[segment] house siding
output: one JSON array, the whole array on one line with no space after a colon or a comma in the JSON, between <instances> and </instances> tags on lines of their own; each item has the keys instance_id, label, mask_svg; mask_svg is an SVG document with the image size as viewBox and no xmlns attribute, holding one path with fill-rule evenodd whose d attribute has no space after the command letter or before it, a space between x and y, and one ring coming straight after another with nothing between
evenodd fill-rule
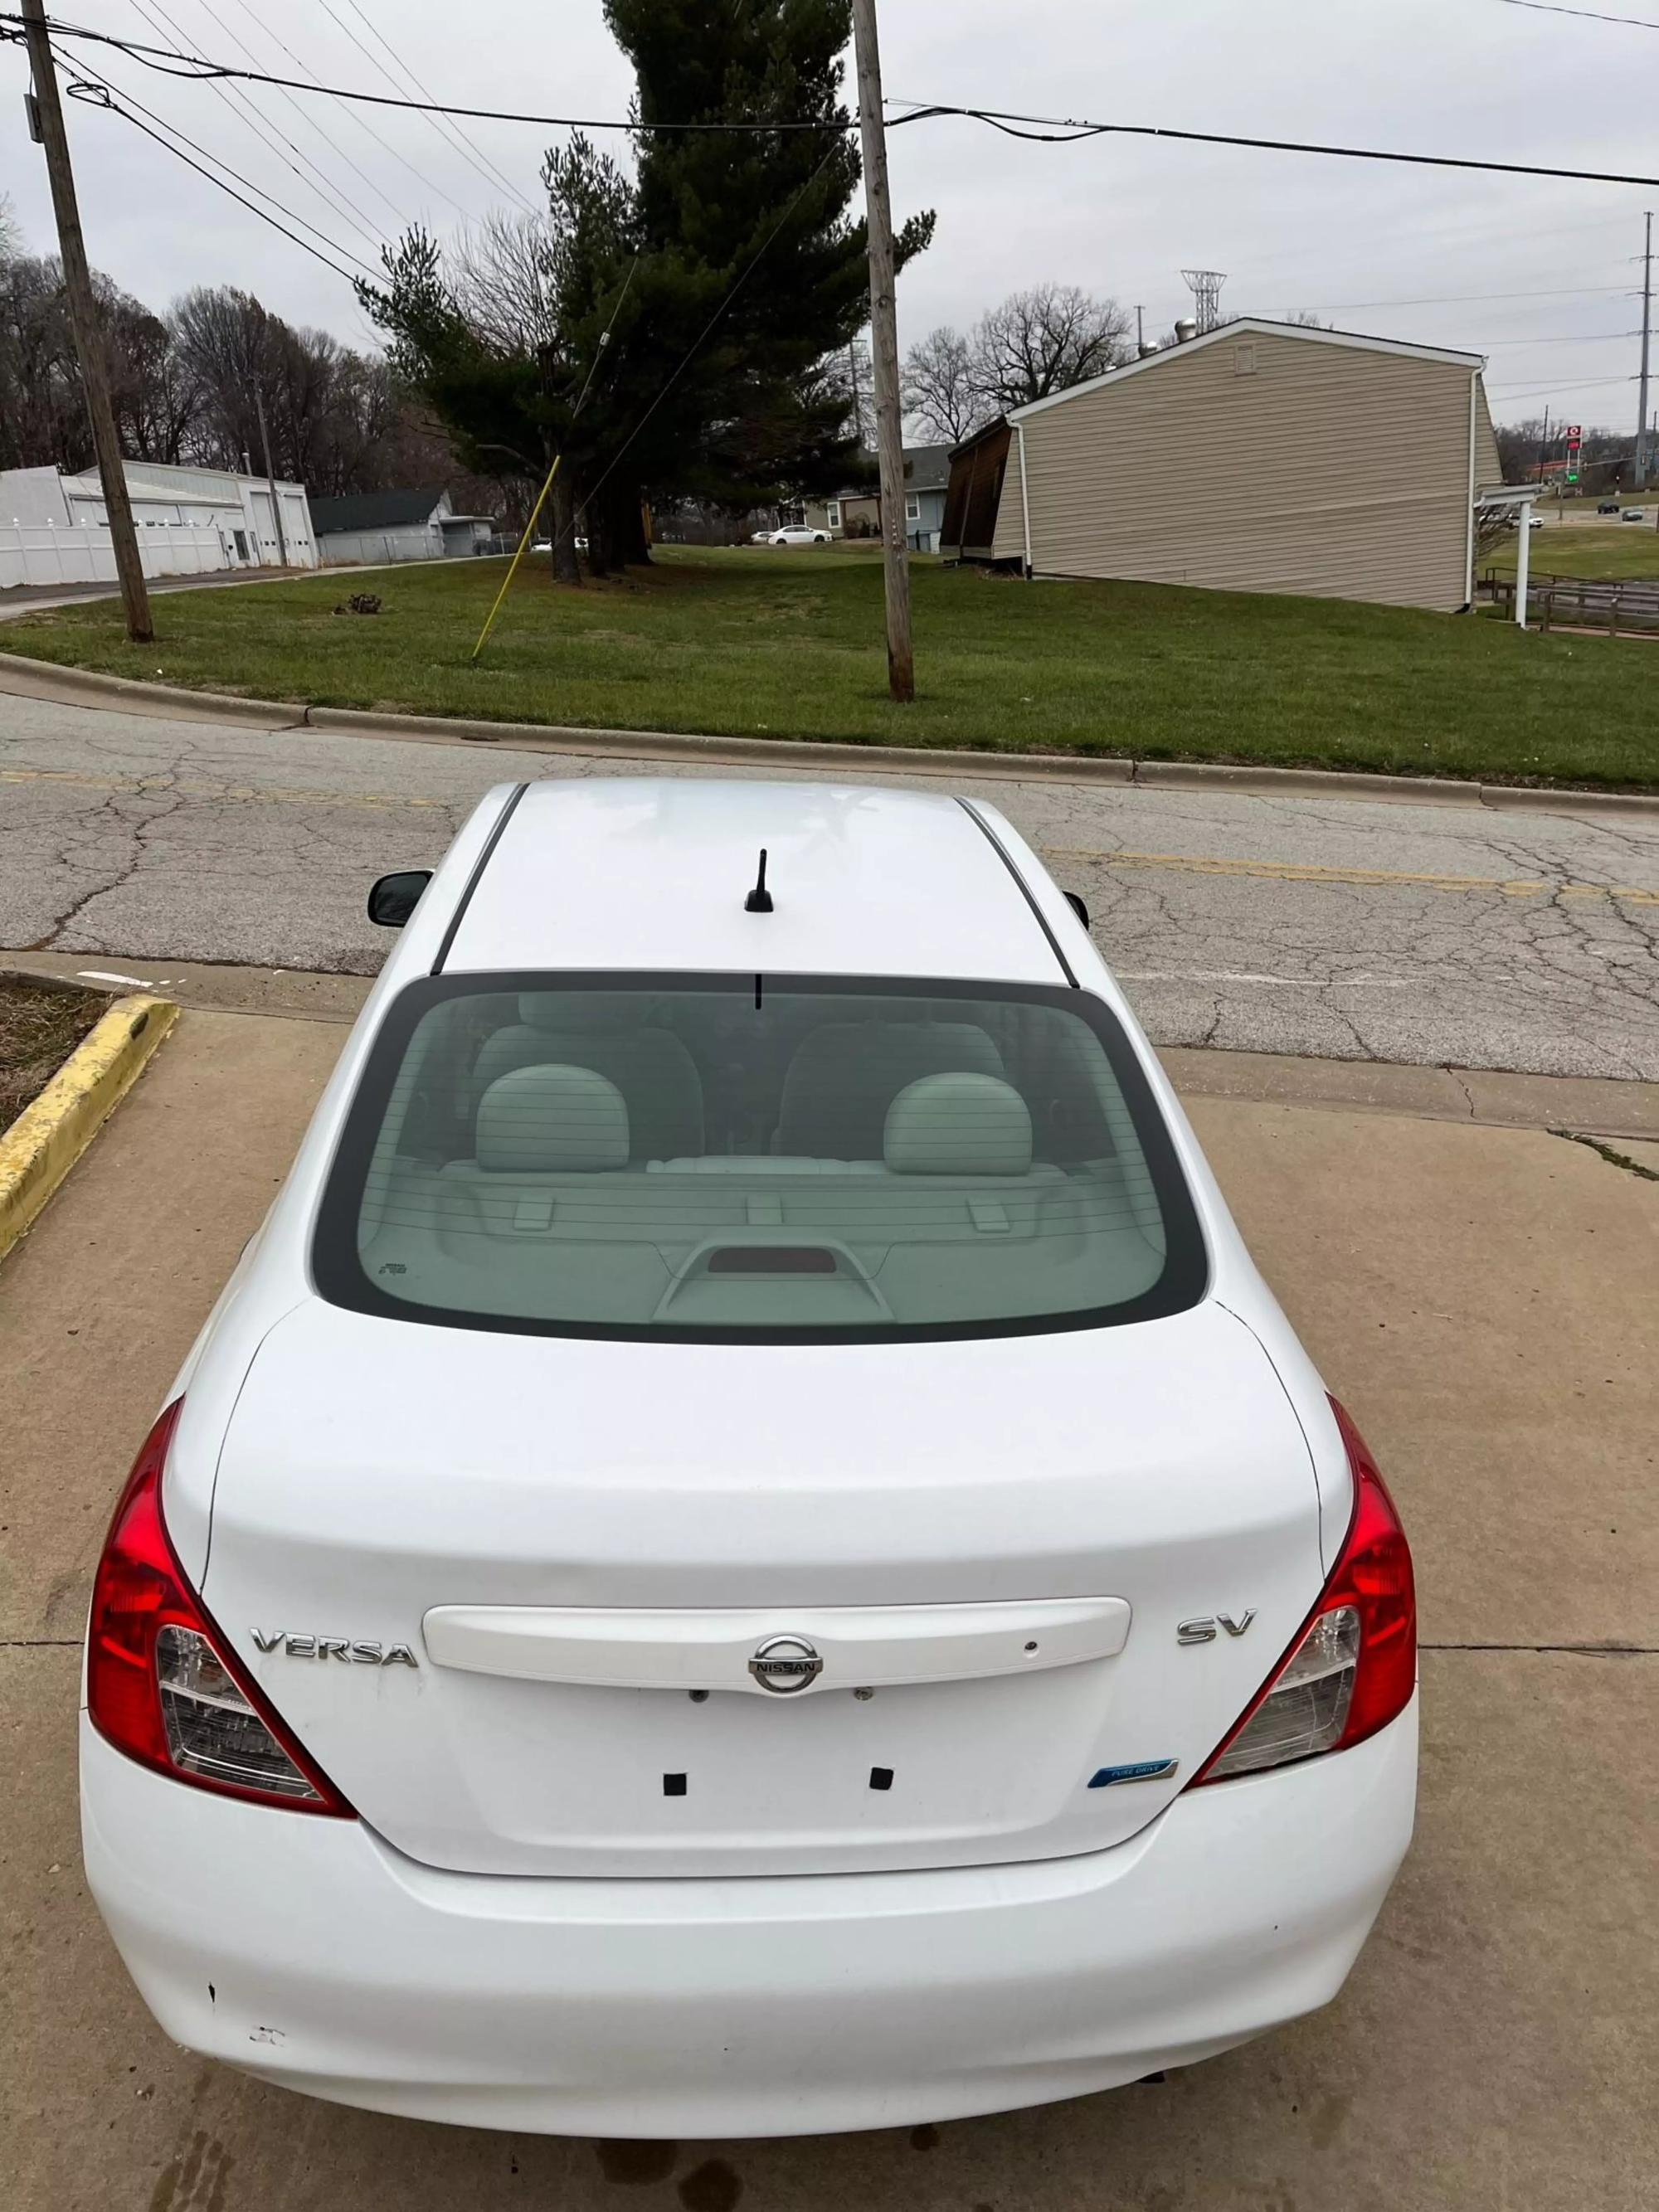
<instances>
[{"instance_id":1,"label":"house siding","mask_svg":"<svg viewBox=\"0 0 1659 2212\"><path fill-rule=\"evenodd\" d=\"M1031 416L1024 423L1034 571L1050 576L1109 576L1249 591L1316 594L1454 611L1466 603L1471 369L1460 365L1253 331L1213 342ZM1017 452L1012 455L995 532L998 555L1019 553L1023 534ZM1248 347L1255 372L1240 374L1237 357ZM1477 412L1477 477L1482 452Z\"/></svg>"}]
</instances>

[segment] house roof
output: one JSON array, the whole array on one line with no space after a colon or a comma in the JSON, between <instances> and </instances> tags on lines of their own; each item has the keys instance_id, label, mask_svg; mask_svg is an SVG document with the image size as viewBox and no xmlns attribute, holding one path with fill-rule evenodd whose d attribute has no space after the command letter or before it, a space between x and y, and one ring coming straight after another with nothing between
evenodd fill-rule
<instances>
[{"instance_id":1,"label":"house roof","mask_svg":"<svg viewBox=\"0 0 1659 2212\"><path fill-rule=\"evenodd\" d=\"M1486 356L1358 334L1282 323L1262 318L1245 317L1218 325L1214 330L1169 347L1007 412L1006 421L1016 425L1041 412L1146 372L1223 341L1249 334L1284 337L1312 343L1376 352L1480 370L1486 366Z\"/></svg>"},{"instance_id":2,"label":"house roof","mask_svg":"<svg viewBox=\"0 0 1659 2212\"><path fill-rule=\"evenodd\" d=\"M905 489L908 494L933 489L944 490L948 487L951 447L944 445L904 447ZM878 482L874 476L863 483L845 485L830 497L841 501L878 497Z\"/></svg>"},{"instance_id":3,"label":"house roof","mask_svg":"<svg viewBox=\"0 0 1659 2212\"><path fill-rule=\"evenodd\" d=\"M1010 417L999 414L948 450L947 459L952 462L957 458L966 454L994 434L1006 431Z\"/></svg>"},{"instance_id":4,"label":"house roof","mask_svg":"<svg viewBox=\"0 0 1659 2212\"><path fill-rule=\"evenodd\" d=\"M444 485L369 494L313 498L310 501L314 529L319 536L399 527L429 520L443 495Z\"/></svg>"}]
</instances>

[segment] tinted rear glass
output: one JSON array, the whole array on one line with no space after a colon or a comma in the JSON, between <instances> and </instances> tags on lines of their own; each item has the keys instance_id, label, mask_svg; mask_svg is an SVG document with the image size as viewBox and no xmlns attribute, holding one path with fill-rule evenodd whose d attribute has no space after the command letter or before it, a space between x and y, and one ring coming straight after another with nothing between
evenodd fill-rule
<instances>
[{"instance_id":1,"label":"tinted rear glass","mask_svg":"<svg viewBox=\"0 0 1659 2212\"><path fill-rule=\"evenodd\" d=\"M1194 1303L1206 1279L1201 1236L1166 1129L1126 1037L1104 1004L1079 990L744 977L578 978L521 975L431 978L410 987L389 1012L352 1109L320 1214L314 1256L319 1288L337 1304L403 1318L541 1333L664 1339L809 1341L993 1334L1146 1319Z\"/></svg>"}]
</instances>

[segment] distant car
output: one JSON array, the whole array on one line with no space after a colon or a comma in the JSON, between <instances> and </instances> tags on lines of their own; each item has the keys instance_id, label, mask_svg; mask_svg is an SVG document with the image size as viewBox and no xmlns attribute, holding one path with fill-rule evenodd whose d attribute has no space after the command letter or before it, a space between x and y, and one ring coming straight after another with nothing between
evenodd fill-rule
<instances>
[{"instance_id":1,"label":"distant car","mask_svg":"<svg viewBox=\"0 0 1659 2212\"><path fill-rule=\"evenodd\" d=\"M1627 523L1644 523L1647 519L1646 508L1637 507L1624 509L1621 514L1621 520Z\"/></svg>"},{"instance_id":2,"label":"distant car","mask_svg":"<svg viewBox=\"0 0 1659 2212\"><path fill-rule=\"evenodd\" d=\"M1598 502L1596 511L1598 514L1617 514L1620 512L1619 501L1616 498L1609 498Z\"/></svg>"},{"instance_id":3,"label":"distant car","mask_svg":"<svg viewBox=\"0 0 1659 2212\"><path fill-rule=\"evenodd\" d=\"M764 541L775 546L793 546L827 544L830 541L828 531L802 526L787 526L763 534Z\"/></svg>"},{"instance_id":4,"label":"distant car","mask_svg":"<svg viewBox=\"0 0 1659 2212\"><path fill-rule=\"evenodd\" d=\"M1545 519L1535 513L1529 513L1528 519L1528 528L1534 530L1540 529L1545 526Z\"/></svg>"}]
</instances>

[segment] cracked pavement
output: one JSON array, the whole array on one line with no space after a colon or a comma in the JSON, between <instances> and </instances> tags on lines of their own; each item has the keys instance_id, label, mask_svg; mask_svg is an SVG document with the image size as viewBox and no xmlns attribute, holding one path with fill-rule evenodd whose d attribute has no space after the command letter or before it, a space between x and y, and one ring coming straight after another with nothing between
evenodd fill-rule
<instances>
[{"instance_id":1,"label":"cracked pavement","mask_svg":"<svg viewBox=\"0 0 1659 2212\"><path fill-rule=\"evenodd\" d=\"M1094 933L1156 1042L1338 1058L1659 1080L1659 819L1574 811L1571 793L1558 812L1065 782L877 775L849 749L847 778L960 789L1001 806L1091 908ZM826 780L823 771L643 762L298 729L264 732L0 693L0 946L71 952L158 981L170 959L371 973L385 946L362 912L368 883L385 869L433 862L482 792L501 781L537 776L709 773Z\"/></svg>"}]
</instances>

